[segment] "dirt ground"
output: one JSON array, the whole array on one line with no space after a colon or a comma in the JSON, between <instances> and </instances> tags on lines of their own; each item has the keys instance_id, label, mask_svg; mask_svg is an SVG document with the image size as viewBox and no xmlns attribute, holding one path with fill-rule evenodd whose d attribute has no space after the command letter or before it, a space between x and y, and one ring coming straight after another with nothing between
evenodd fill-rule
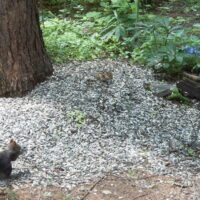
<instances>
[{"instance_id":1,"label":"dirt ground","mask_svg":"<svg viewBox=\"0 0 200 200\"><path fill-rule=\"evenodd\" d=\"M58 188L50 187L45 189L37 188L26 188L19 190L12 190L12 188L4 190L2 188L0 195L0 200L200 200L200 180L196 180L195 177L188 181L181 178L176 177L164 176L153 175L143 171L130 171L125 173L119 174L109 174L106 176L102 177L95 181L88 184L76 186L71 192L67 193Z\"/></svg>"},{"instance_id":2,"label":"dirt ground","mask_svg":"<svg viewBox=\"0 0 200 200\"><path fill-rule=\"evenodd\" d=\"M198 190L200 182L197 181L185 182L179 178L152 175L145 172L140 171L134 171L128 174L114 175L110 175L102 179L98 182L84 186L80 186L75 189L72 194L72 200L121 200L166 200L189 200L200 199L200 193Z\"/></svg>"}]
</instances>

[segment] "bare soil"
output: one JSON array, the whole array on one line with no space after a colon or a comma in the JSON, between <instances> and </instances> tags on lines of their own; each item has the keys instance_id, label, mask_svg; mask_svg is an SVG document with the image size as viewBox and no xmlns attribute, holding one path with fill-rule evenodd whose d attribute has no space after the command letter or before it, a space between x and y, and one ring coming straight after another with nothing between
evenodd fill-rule
<instances>
[{"instance_id":1,"label":"bare soil","mask_svg":"<svg viewBox=\"0 0 200 200\"><path fill-rule=\"evenodd\" d=\"M137 171L131 176L126 174L116 175L112 175L108 176L104 179L99 182L78 187L73 191L71 200L121 200L137 200L135 199L142 200L185 200L200 199L200 191L198 193L199 181L191 182L189 184L185 184L184 181L179 178L164 176L158 176L149 174L141 171Z\"/></svg>"},{"instance_id":2,"label":"bare soil","mask_svg":"<svg viewBox=\"0 0 200 200\"><path fill-rule=\"evenodd\" d=\"M194 177L189 180L185 180L181 177L161 176L153 174L150 174L144 171L131 171L126 173L118 174L109 174L104 177L102 177L95 181L84 185L79 185L71 191L67 193L59 188L54 187L50 187L45 189L39 188L26 188L18 190L7 189L5 190L2 189L0 195L0 200L119 200L184 200L200 200L200 193L199 189L200 185L200 180L196 180Z\"/></svg>"}]
</instances>

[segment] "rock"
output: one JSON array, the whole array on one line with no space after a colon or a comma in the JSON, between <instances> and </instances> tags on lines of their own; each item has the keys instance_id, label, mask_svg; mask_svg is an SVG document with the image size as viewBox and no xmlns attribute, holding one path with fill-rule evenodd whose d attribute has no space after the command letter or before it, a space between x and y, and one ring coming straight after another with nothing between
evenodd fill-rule
<instances>
[{"instance_id":1,"label":"rock","mask_svg":"<svg viewBox=\"0 0 200 200\"><path fill-rule=\"evenodd\" d=\"M177 87L173 84L165 84L155 83L157 84L153 84L152 87L152 91L155 96L161 97L165 97L171 95L172 91L172 89L176 88Z\"/></svg>"},{"instance_id":2,"label":"rock","mask_svg":"<svg viewBox=\"0 0 200 200\"><path fill-rule=\"evenodd\" d=\"M102 193L106 195L112 194L112 192L108 190L103 190Z\"/></svg>"},{"instance_id":3,"label":"rock","mask_svg":"<svg viewBox=\"0 0 200 200\"><path fill-rule=\"evenodd\" d=\"M88 188L82 187L78 190L81 191L88 191Z\"/></svg>"},{"instance_id":4,"label":"rock","mask_svg":"<svg viewBox=\"0 0 200 200\"><path fill-rule=\"evenodd\" d=\"M53 194L50 192L46 192L42 195L45 197L53 197Z\"/></svg>"}]
</instances>

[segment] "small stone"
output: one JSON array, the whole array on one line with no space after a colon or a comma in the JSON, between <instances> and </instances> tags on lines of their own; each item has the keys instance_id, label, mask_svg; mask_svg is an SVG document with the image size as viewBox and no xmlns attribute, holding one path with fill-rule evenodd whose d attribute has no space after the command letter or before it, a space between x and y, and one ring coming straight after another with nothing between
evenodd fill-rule
<instances>
[{"instance_id":1,"label":"small stone","mask_svg":"<svg viewBox=\"0 0 200 200\"><path fill-rule=\"evenodd\" d=\"M112 192L108 190L103 190L102 193L106 195L108 195L112 194Z\"/></svg>"},{"instance_id":2,"label":"small stone","mask_svg":"<svg viewBox=\"0 0 200 200\"><path fill-rule=\"evenodd\" d=\"M88 191L88 189L84 187L82 187L78 190L81 191Z\"/></svg>"},{"instance_id":3,"label":"small stone","mask_svg":"<svg viewBox=\"0 0 200 200\"><path fill-rule=\"evenodd\" d=\"M42 195L45 197L53 197L53 194L50 192L46 192Z\"/></svg>"}]
</instances>

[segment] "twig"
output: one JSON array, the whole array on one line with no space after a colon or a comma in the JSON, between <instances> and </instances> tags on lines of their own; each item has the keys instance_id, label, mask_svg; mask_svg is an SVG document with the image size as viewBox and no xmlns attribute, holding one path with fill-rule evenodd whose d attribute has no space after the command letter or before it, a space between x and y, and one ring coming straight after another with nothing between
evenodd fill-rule
<instances>
[{"instance_id":1,"label":"twig","mask_svg":"<svg viewBox=\"0 0 200 200\"><path fill-rule=\"evenodd\" d=\"M105 176L101 177L98 181L94 183L87 193L81 198L81 200L85 200L92 190L107 176L106 174Z\"/></svg>"},{"instance_id":2,"label":"twig","mask_svg":"<svg viewBox=\"0 0 200 200\"><path fill-rule=\"evenodd\" d=\"M148 193L146 194L144 194L136 197L132 200L135 200L148 195L150 194Z\"/></svg>"},{"instance_id":3,"label":"twig","mask_svg":"<svg viewBox=\"0 0 200 200\"><path fill-rule=\"evenodd\" d=\"M137 178L137 180L149 179L150 178L158 177L158 175L153 175L149 176Z\"/></svg>"},{"instance_id":4,"label":"twig","mask_svg":"<svg viewBox=\"0 0 200 200\"><path fill-rule=\"evenodd\" d=\"M123 177L119 175L112 175L118 178L130 181L130 182L138 180L143 180L151 178L158 177L158 175L154 175L142 177L134 177L136 178L132 177Z\"/></svg>"}]
</instances>

